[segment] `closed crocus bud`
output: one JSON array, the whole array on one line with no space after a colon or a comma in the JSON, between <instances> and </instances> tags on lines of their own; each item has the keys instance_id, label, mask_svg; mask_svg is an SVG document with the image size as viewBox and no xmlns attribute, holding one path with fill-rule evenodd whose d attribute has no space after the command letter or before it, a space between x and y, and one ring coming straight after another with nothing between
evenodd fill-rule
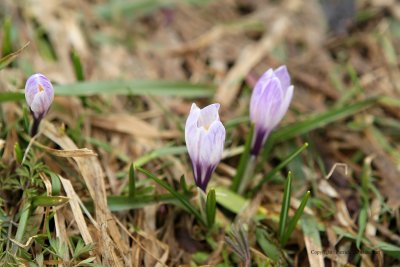
<instances>
[{"instance_id":1,"label":"closed crocus bud","mask_svg":"<svg viewBox=\"0 0 400 267\"><path fill-rule=\"evenodd\" d=\"M45 115L48 111L54 97L54 90L52 84L48 78L41 74L37 73L29 77L26 83L25 88L25 96L27 103L34 118L31 134L32 136L36 134L39 124L41 120Z\"/></svg>"},{"instance_id":2,"label":"closed crocus bud","mask_svg":"<svg viewBox=\"0 0 400 267\"><path fill-rule=\"evenodd\" d=\"M218 112L220 105L218 104L212 104L202 109L198 108L193 102L185 127L185 140L189 155L192 162L195 184L205 192L211 176L221 159L224 147L225 136L226 134L225 129L219 118Z\"/></svg>"},{"instance_id":3,"label":"closed crocus bud","mask_svg":"<svg viewBox=\"0 0 400 267\"><path fill-rule=\"evenodd\" d=\"M250 118L254 125L254 134L252 144L251 153L254 157L259 154L261 148L264 144L269 134L278 124L282 119L287 111L292 98L294 88L291 84L291 80L288 72L286 66L281 66L275 70L270 69L263 74L256 84L251 97L250 108Z\"/></svg>"}]
</instances>

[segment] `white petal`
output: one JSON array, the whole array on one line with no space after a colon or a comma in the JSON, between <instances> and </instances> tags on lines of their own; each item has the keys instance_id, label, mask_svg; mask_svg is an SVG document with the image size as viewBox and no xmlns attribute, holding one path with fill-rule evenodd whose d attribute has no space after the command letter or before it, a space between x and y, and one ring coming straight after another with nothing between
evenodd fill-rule
<instances>
[{"instance_id":1,"label":"white petal","mask_svg":"<svg viewBox=\"0 0 400 267\"><path fill-rule=\"evenodd\" d=\"M40 92L36 93L30 107L36 118L45 114L49 108L51 103L51 101L45 91Z\"/></svg>"},{"instance_id":2,"label":"white petal","mask_svg":"<svg viewBox=\"0 0 400 267\"><path fill-rule=\"evenodd\" d=\"M26 82L25 87L25 97L27 102L29 106L31 106L35 96L38 92L45 91L46 95L47 93L47 97L52 103L54 96L54 90L50 81L47 77L39 73L38 73L31 75Z\"/></svg>"},{"instance_id":3,"label":"white petal","mask_svg":"<svg viewBox=\"0 0 400 267\"><path fill-rule=\"evenodd\" d=\"M284 65L276 69L274 72L276 76L277 77L278 77L281 83L282 87L282 88L285 92L289 87L291 83L291 79L286 66Z\"/></svg>"},{"instance_id":4,"label":"white petal","mask_svg":"<svg viewBox=\"0 0 400 267\"><path fill-rule=\"evenodd\" d=\"M265 86L265 90L262 93L254 106L252 107L253 111L250 115L251 115L251 120L260 127L266 130L271 129L275 126L274 123L277 113L280 109L284 96L279 79L275 77L270 79Z\"/></svg>"},{"instance_id":5,"label":"white petal","mask_svg":"<svg viewBox=\"0 0 400 267\"><path fill-rule=\"evenodd\" d=\"M188 117L186 121L185 130L185 140L189 155L193 161L198 159L198 141L200 132L197 126L197 122L200 115L200 109L194 104L192 104L191 110Z\"/></svg>"},{"instance_id":6,"label":"white petal","mask_svg":"<svg viewBox=\"0 0 400 267\"><path fill-rule=\"evenodd\" d=\"M196 105L194 102L191 107L191 109L188 117L186 121L185 129L189 126L197 126L197 122L199 118L200 114L200 110Z\"/></svg>"},{"instance_id":7,"label":"white petal","mask_svg":"<svg viewBox=\"0 0 400 267\"><path fill-rule=\"evenodd\" d=\"M294 86L289 86L289 88L287 90L280 108L275 119L275 123L274 121L275 126L279 124L279 123L283 118L287 112L292 99L294 90Z\"/></svg>"},{"instance_id":8,"label":"white petal","mask_svg":"<svg viewBox=\"0 0 400 267\"><path fill-rule=\"evenodd\" d=\"M269 69L260 77L255 86L252 92L252 94L250 102L250 117L252 118L255 116L254 111L255 111L254 108L259 100L260 97L264 91L266 87L266 85L269 81L270 79L274 77L274 73L272 69Z\"/></svg>"},{"instance_id":9,"label":"white petal","mask_svg":"<svg viewBox=\"0 0 400 267\"><path fill-rule=\"evenodd\" d=\"M256 86L254 87L257 87L257 84L260 83L264 83L275 76L274 71L271 67L270 69L269 69L265 72L264 73L259 79L257 82Z\"/></svg>"},{"instance_id":10,"label":"white petal","mask_svg":"<svg viewBox=\"0 0 400 267\"><path fill-rule=\"evenodd\" d=\"M213 122L219 120L219 116L218 111L220 107L220 104L216 103L207 106L202 109L201 109L199 118L197 124L198 127L203 127L207 129L208 129Z\"/></svg>"},{"instance_id":11,"label":"white petal","mask_svg":"<svg viewBox=\"0 0 400 267\"><path fill-rule=\"evenodd\" d=\"M223 151L226 132L223 124L219 121L213 122L208 131L202 129L200 136L200 163L210 166L211 165L217 165L221 159Z\"/></svg>"}]
</instances>

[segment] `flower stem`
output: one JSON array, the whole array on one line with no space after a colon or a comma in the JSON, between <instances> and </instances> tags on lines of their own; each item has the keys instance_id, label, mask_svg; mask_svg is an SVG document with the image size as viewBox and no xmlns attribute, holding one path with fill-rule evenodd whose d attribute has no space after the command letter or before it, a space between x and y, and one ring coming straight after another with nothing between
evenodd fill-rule
<instances>
[{"instance_id":1,"label":"flower stem","mask_svg":"<svg viewBox=\"0 0 400 267\"><path fill-rule=\"evenodd\" d=\"M243 193L247 187L250 181L253 177L256 164L256 157L255 155L251 155L248 161L240 184L238 192L239 194L243 194Z\"/></svg>"},{"instance_id":2,"label":"flower stem","mask_svg":"<svg viewBox=\"0 0 400 267\"><path fill-rule=\"evenodd\" d=\"M198 194L198 199L200 211L201 214L204 219L207 220L206 215L205 207L206 203L206 197L205 193L201 188L197 187Z\"/></svg>"},{"instance_id":3,"label":"flower stem","mask_svg":"<svg viewBox=\"0 0 400 267\"><path fill-rule=\"evenodd\" d=\"M31 131L31 137L34 137L38 132L39 127L41 120L41 118L38 118L38 119L34 117L32 126Z\"/></svg>"},{"instance_id":4,"label":"flower stem","mask_svg":"<svg viewBox=\"0 0 400 267\"><path fill-rule=\"evenodd\" d=\"M254 129L254 125L251 125L251 127L249 133L247 134L244 151L243 152L240 158L239 165L236 171L236 173L233 179L231 187L231 191L238 192L241 183L246 170L246 165L247 167L250 156L250 153L253 136Z\"/></svg>"}]
</instances>

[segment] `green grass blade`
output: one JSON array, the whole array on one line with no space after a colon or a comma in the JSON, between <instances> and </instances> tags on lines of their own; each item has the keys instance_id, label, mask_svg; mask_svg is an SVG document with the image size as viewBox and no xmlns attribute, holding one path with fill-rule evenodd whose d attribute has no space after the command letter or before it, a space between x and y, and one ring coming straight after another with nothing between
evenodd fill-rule
<instances>
[{"instance_id":1,"label":"green grass blade","mask_svg":"<svg viewBox=\"0 0 400 267\"><path fill-rule=\"evenodd\" d=\"M154 11L164 6L172 4L171 0L164 1L156 0L147 0L131 1L117 0L115 1L111 1L102 5L98 5L95 9L96 13L102 17L108 19L112 18L115 15L121 16L125 16L129 15L131 17L137 18L143 15L149 14Z\"/></svg>"},{"instance_id":2,"label":"green grass blade","mask_svg":"<svg viewBox=\"0 0 400 267\"><path fill-rule=\"evenodd\" d=\"M240 117L236 117L232 119L225 122L224 121L224 125L227 130L230 129L237 127L240 124L248 123L250 121L249 116L242 116Z\"/></svg>"},{"instance_id":3,"label":"green grass blade","mask_svg":"<svg viewBox=\"0 0 400 267\"><path fill-rule=\"evenodd\" d=\"M271 138L277 141L283 141L308 132L317 128L320 128L328 124L341 119L348 117L377 103L380 97L373 97L354 104L332 109L316 116L314 116L305 120L282 128L271 134Z\"/></svg>"},{"instance_id":4,"label":"green grass blade","mask_svg":"<svg viewBox=\"0 0 400 267\"><path fill-rule=\"evenodd\" d=\"M81 60L79 54L75 51L77 50L73 50L71 54L71 57L74 69L75 76L78 81L83 81L85 80L85 76L84 74L82 65Z\"/></svg>"},{"instance_id":5,"label":"green grass blade","mask_svg":"<svg viewBox=\"0 0 400 267\"><path fill-rule=\"evenodd\" d=\"M163 156L178 155L183 154L187 152L186 146L179 146L175 147L164 147L157 149L154 150L142 156L135 161L135 166L140 167L144 165L146 163L156 158Z\"/></svg>"},{"instance_id":6,"label":"green grass blade","mask_svg":"<svg viewBox=\"0 0 400 267\"><path fill-rule=\"evenodd\" d=\"M158 184L163 187L167 190L178 200L179 200L182 205L190 212L202 223L207 226L207 224L203 218L198 210L182 195L165 182L160 179L146 170L140 167L136 167L137 170L144 174L149 178L156 182Z\"/></svg>"},{"instance_id":7,"label":"green grass blade","mask_svg":"<svg viewBox=\"0 0 400 267\"><path fill-rule=\"evenodd\" d=\"M244 150L242 154L241 155L239 165L238 167L231 186L231 190L235 192L238 192L239 187L241 183L246 167L250 157L250 152L253 135L254 129L254 125L252 125L246 139Z\"/></svg>"},{"instance_id":8,"label":"green grass blade","mask_svg":"<svg viewBox=\"0 0 400 267\"><path fill-rule=\"evenodd\" d=\"M360 211L360 213L358 219L358 231L357 235L356 244L357 248L360 249L361 242L364 235L364 232L366 228L368 215L367 207L365 205Z\"/></svg>"},{"instance_id":9,"label":"green grass blade","mask_svg":"<svg viewBox=\"0 0 400 267\"><path fill-rule=\"evenodd\" d=\"M118 159L126 163L130 163L131 162L131 158L125 154L119 151L116 151L114 147L107 142L94 138L85 136L84 139L85 141L98 147L109 153L111 153L115 154Z\"/></svg>"},{"instance_id":10,"label":"green grass blade","mask_svg":"<svg viewBox=\"0 0 400 267\"><path fill-rule=\"evenodd\" d=\"M332 109L314 117L312 117L301 122L286 126L272 133L272 139L279 141L283 141L294 137L308 132L317 128L320 128L328 124L341 119L348 117L377 103L379 99L378 97L373 97L357 103L343 107Z\"/></svg>"},{"instance_id":11,"label":"green grass blade","mask_svg":"<svg viewBox=\"0 0 400 267\"><path fill-rule=\"evenodd\" d=\"M129 195L130 198L134 198L136 193L135 175L135 173L133 163L130 165L129 172L129 185L128 189Z\"/></svg>"},{"instance_id":12,"label":"green grass blade","mask_svg":"<svg viewBox=\"0 0 400 267\"><path fill-rule=\"evenodd\" d=\"M17 141L14 145L14 153L16 161L20 164L22 163L23 157L23 153L20 146L18 142Z\"/></svg>"},{"instance_id":13,"label":"green grass blade","mask_svg":"<svg viewBox=\"0 0 400 267\"><path fill-rule=\"evenodd\" d=\"M127 81L117 80L113 80L109 81L91 81L79 82L74 84L54 86L56 95L71 96L88 96L100 94L127 95L147 95L170 96L193 97L191 98L204 97L209 97L213 95L213 89L211 86L202 84L192 84L187 82L173 81L162 81L140 80Z\"/></svg>"},{"instance_id":14,"label":"green grass blade","mask_svg":"<svg viewBox=\"0 0 400 267\"><path fill-rule=\"evenodd\" d=\"M217 187L216 189L215 187L216 195L216 202L225 208L236 214L238 214L243 211L244 208L248 205L249 201L243 197L227 188L223 187Z\"/></svg>"},{"instance_id":15,"label":"green grass blade","mask_svg":"<svg viewBox=\"0 0 400 267\"><path fill-rule=\"evenodd\" d=\"M40 206L47 207L58 206L63 204L69 201L69 198L68 198L64 196L36 196L32 198L32 207L34 208Z\"/></svg>"},{"instance_id":16,"label":"green grass blade","mask_svg":"<svg viewBox=\"0 0 400 267\"><path fill-rule=\"evenodd\" d=\"M370 182L369 178L371 177L371 158L367 157L364 161L361 176L361 195L362 205L358 219L358 231L357 235L356 244L357 248L360 249L361 243L363 238L367 223L368 219L369 199L369 194Z\"/></svg>"},{"instance_id":17,"label":"green grass blade","mask_svg":"<svg viewBox=\"0 0 400 267\"><path fill-rule=\"evenodd\" d=\"M321 251L322 249L322 244L320 234L320 230L318 227L318 222L316 217L311 215L305 214L301 220L300 221L301 227L305 238L307 238L309 242L306 245L307 250L312 250ZM313 261L317 263L322 261L323 263L323 256L321 255L313 255L317 258ZM317 266L319 265L314 265Z\"/></svg>"},{"instance_id":18,"label":"green grass blade","mask_svg":"<svg viewBox=\"0 0 400 267\"><path fill-rule=\"evenodd\" d=\"M147 80L125 81L111 80L113 81L87 81L66 85L54 85L55 94L61 96L91 96L99 94L122 95L146 95L169 96L176 96L190 98L212 97L214 91L212 86L203 84L193 84L185 82L173 81L153 81ZM24 95L23 90L19 92L0 92L0 102L24 100ZM4 59L0 59L0 70L1 68L1 61Z\"/></svg>"},{"instance_id":19,"label":"green grass blade","mask_svg":"<svg viewBox=\"0 0 400 267\"><path fill-rule=\"evenodd\" d=\"M335 103L335 107L342 107L346 105L359 93L363 90L363 89L360 83L359 78L356 71L352 65L348 63L347 68L347 72L352 82L352 86L350 90L346 90L340 99Z\"/></svg>"},{"instance_id":20,"label":"green grass blade","mask_svg":"<svg viewBox=\"0 0 400 267\"><path fill-rule=\"evenodd\" d=\"M29 44L29 42L28 42L21 48L15 52L8 54L8 55L1 58L0 59L0 70L2 70L4 68L16 59L19 55Z\"/></svg>"},{"instance_id":21,"label":"green grass blade","mask_svg":"<svg viewBox=\"0 0 400 267\"><path fill-rule=\"evenodd\" d=\"M180 179L180 186L185 194L189 192L189 190L188 186L186 182L185 176L183 174Z\"/></svg>"},{"instance_id":22,"label":"green grass blade","mask_svg":"<svg viewBox=\"0 0 400 267\"><path fill-rule=\"evenodd\" d=\"M281 243L282 246L285 246L291 235L295 229L296 225L303 213L307 203L310 196L310 191L307 191L302 200L299 207L296 211L293 217L288 224L283 236Z\"/></svg>"},{"instance_id":23,"label":"green grass blade","mask_svg":"<svg viewBox=\"0 0 400 267\"><path fill-rule=\"evenodd\" d=\"M274 261L276 262L281 258L281 254L278 248L273 242L269 240L267 234L265 230L258 228L256 228L256 238L257 242L265 254Z\"/></svg>"},{"instance_id":24,"label":"green grass blade","mask_svg":"<svg viewBox=\"0 0 400 267\"><path fill-rule=\"evenodd\" d=\"M51 176L52 193L54 195L59 195L61 191L61 182L59 178L55 173L51 172L49 172L50 178Z\"/></svg>"},{"instance_id":25,"label":"green grass blade","mask_svg":"<svg viewBox=\"0 0 400 267\"><path fill-rule=\"evenodd\" d=\"M280 171L290 162L306 149L308 147L308 143L305 143L305 144L287 156L287 158L285 159L277 166L266 175L265 175L259 183L253 188L251 192L254 193L258 191L264 183L268 181L272 178Z\"/></svg>"},{"instance_id":26,"label":"green grass blade","mask_svg":"<svg viewBox=\"0 0 400 267\"><path fill-rule=\"evenodd\" d=\"M179 1L172 0L137 0L133 1L119 0L114 0L112 1L108 1L103 4L100 4L95 7L96 14L106 19L111 19L117 17L119 19L123 16L129 16L130 19L137 19L143 17L141 16L149 15L158 10L162 8L169 7L173 7L179 3ZM198 6L210 2L210 0L186 0L181 2L185 4L190 4Z\"/></svg>"},{"instance_id":27,"label":"green grass blade","mask_svg":"<svg viewBox=\"0 0 400 267\"><path fill-rule=\"evenodd\" d=\"M2 41L2 51L1 56L4 57L8 55L12 52L12 44L11 31L12 27L11 20L9 16L6 16L3 21L3 25L2 30L3 28Z\"/></svg>"},{"instance_id":28,"label":"green grass blade","mask_svg":"<svg viewBox=\"0 0 400 267\"><path fill-rule=\"evenodd\" d=\"M292 175L290 171L289 172L286 181L284 189L282 204L280 215L279 224L278 236L281 243L282 244L283 239L286 227L287 217L288 219L288 213L290 205L291 191L292 179Z\"/></svg>"},{"instance_id":29,"label":"green grass blade","mask_svg":"<svg viewBox=\"0 0 400 267\"><path fill-rule=\"evenodd\" d=\"M328 124L336 121L350 116L375 104L382 98L379 97L374 97L349 105L342 107L335 108L327 111L321 114L316 115L302 121L291 124L281 128L273 132L268 139L266 146L268 145L272 147L271 143L281 142L306 133L311 131L325 126ZM264 148L262 154L262 160L265 161L271 149Z\"/></svg>"},{"instance_id":30,"label":"green grass blade","mask_svg":"<svg viewBox=\"0 0 400 267\"><path fill-rule=\"evenodd\" d=\"M377 242L373 244L368 240L366 238L362 238L362 242L367 246L362 249L369 251L372 249L377 249L383 251L384 255L389 255L394 258L400 260L400 247L383 241ZM337 234L350 239L352 240L356 240L357 236L340 227L336 226L332 226L332 228ZM324 230L326 229L322 229L320 230Z\"/></svg>"},{"instance_id":31,"label":"green grass blade","mask_svg":"<svg viewBox=\"0 0 400 267\"><path fill-rule=\"evenodd\" d=\"M216 215L216 194L214 189L212 189L208 192L207 197L206 204L206 208L207 224L210 229L214 224Z\"/></svg>"},{"instance_id":32,"label":"green grass blade","mask_svg":"<svg viewBox=\"0 0 400 267\"><path fill-rule=\"evenodd\" d=\"M127 196L111 196L107 197L107 201L109 209L114 212L119 211L124 211L143 208L147 206L152 205L159 203L169 203L179 205L176 199L173 195L169 194L159 194L161 195L154 194L156 195L137 196L133 199ZM93 210L93 202L86 202L85 205L89 210Z\"/></svg>"},{"instance_id":33,"label":"green grass blade","mask_svg":"<svg viewBox=\"0 0 400 267\"><path fill-rule=\"evenodd\" d=\"M27 224L28 224L28 220L30 216L31 212L31 203L29 202L23 206L21 214L19 219L17 231L15 235L15 240L21 243L23 243L23 238ZM17 252L18 248L17 244L13 243L12 248L12 252L15 254Z\"/></svg>"}]
</instances>

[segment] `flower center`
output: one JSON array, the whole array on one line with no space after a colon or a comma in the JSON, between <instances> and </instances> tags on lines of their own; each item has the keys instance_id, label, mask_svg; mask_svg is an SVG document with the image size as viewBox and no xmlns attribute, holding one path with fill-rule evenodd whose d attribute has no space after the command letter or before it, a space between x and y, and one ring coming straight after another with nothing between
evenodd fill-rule
<instances>
[{"instance_id":1,"label":"flower center","mask_svg":"<svg viewBox=\"0 0 400 267\"><path fill-rule=\"evenodd\" d=\"M45 91L44 90L44 89L42 85L40 84L38 84L38 88L39 92Z\"/></svg>"},{"instance_id":2,"label":"flower center","mask_svg":"<svg viewBox=\"0 0 400 267\"><path fill-rule=\"evenodd\" d=\"M209 130L210 126L210 124L205 125L201 126L207 131Z\"/></svg>"}]
</instances>

